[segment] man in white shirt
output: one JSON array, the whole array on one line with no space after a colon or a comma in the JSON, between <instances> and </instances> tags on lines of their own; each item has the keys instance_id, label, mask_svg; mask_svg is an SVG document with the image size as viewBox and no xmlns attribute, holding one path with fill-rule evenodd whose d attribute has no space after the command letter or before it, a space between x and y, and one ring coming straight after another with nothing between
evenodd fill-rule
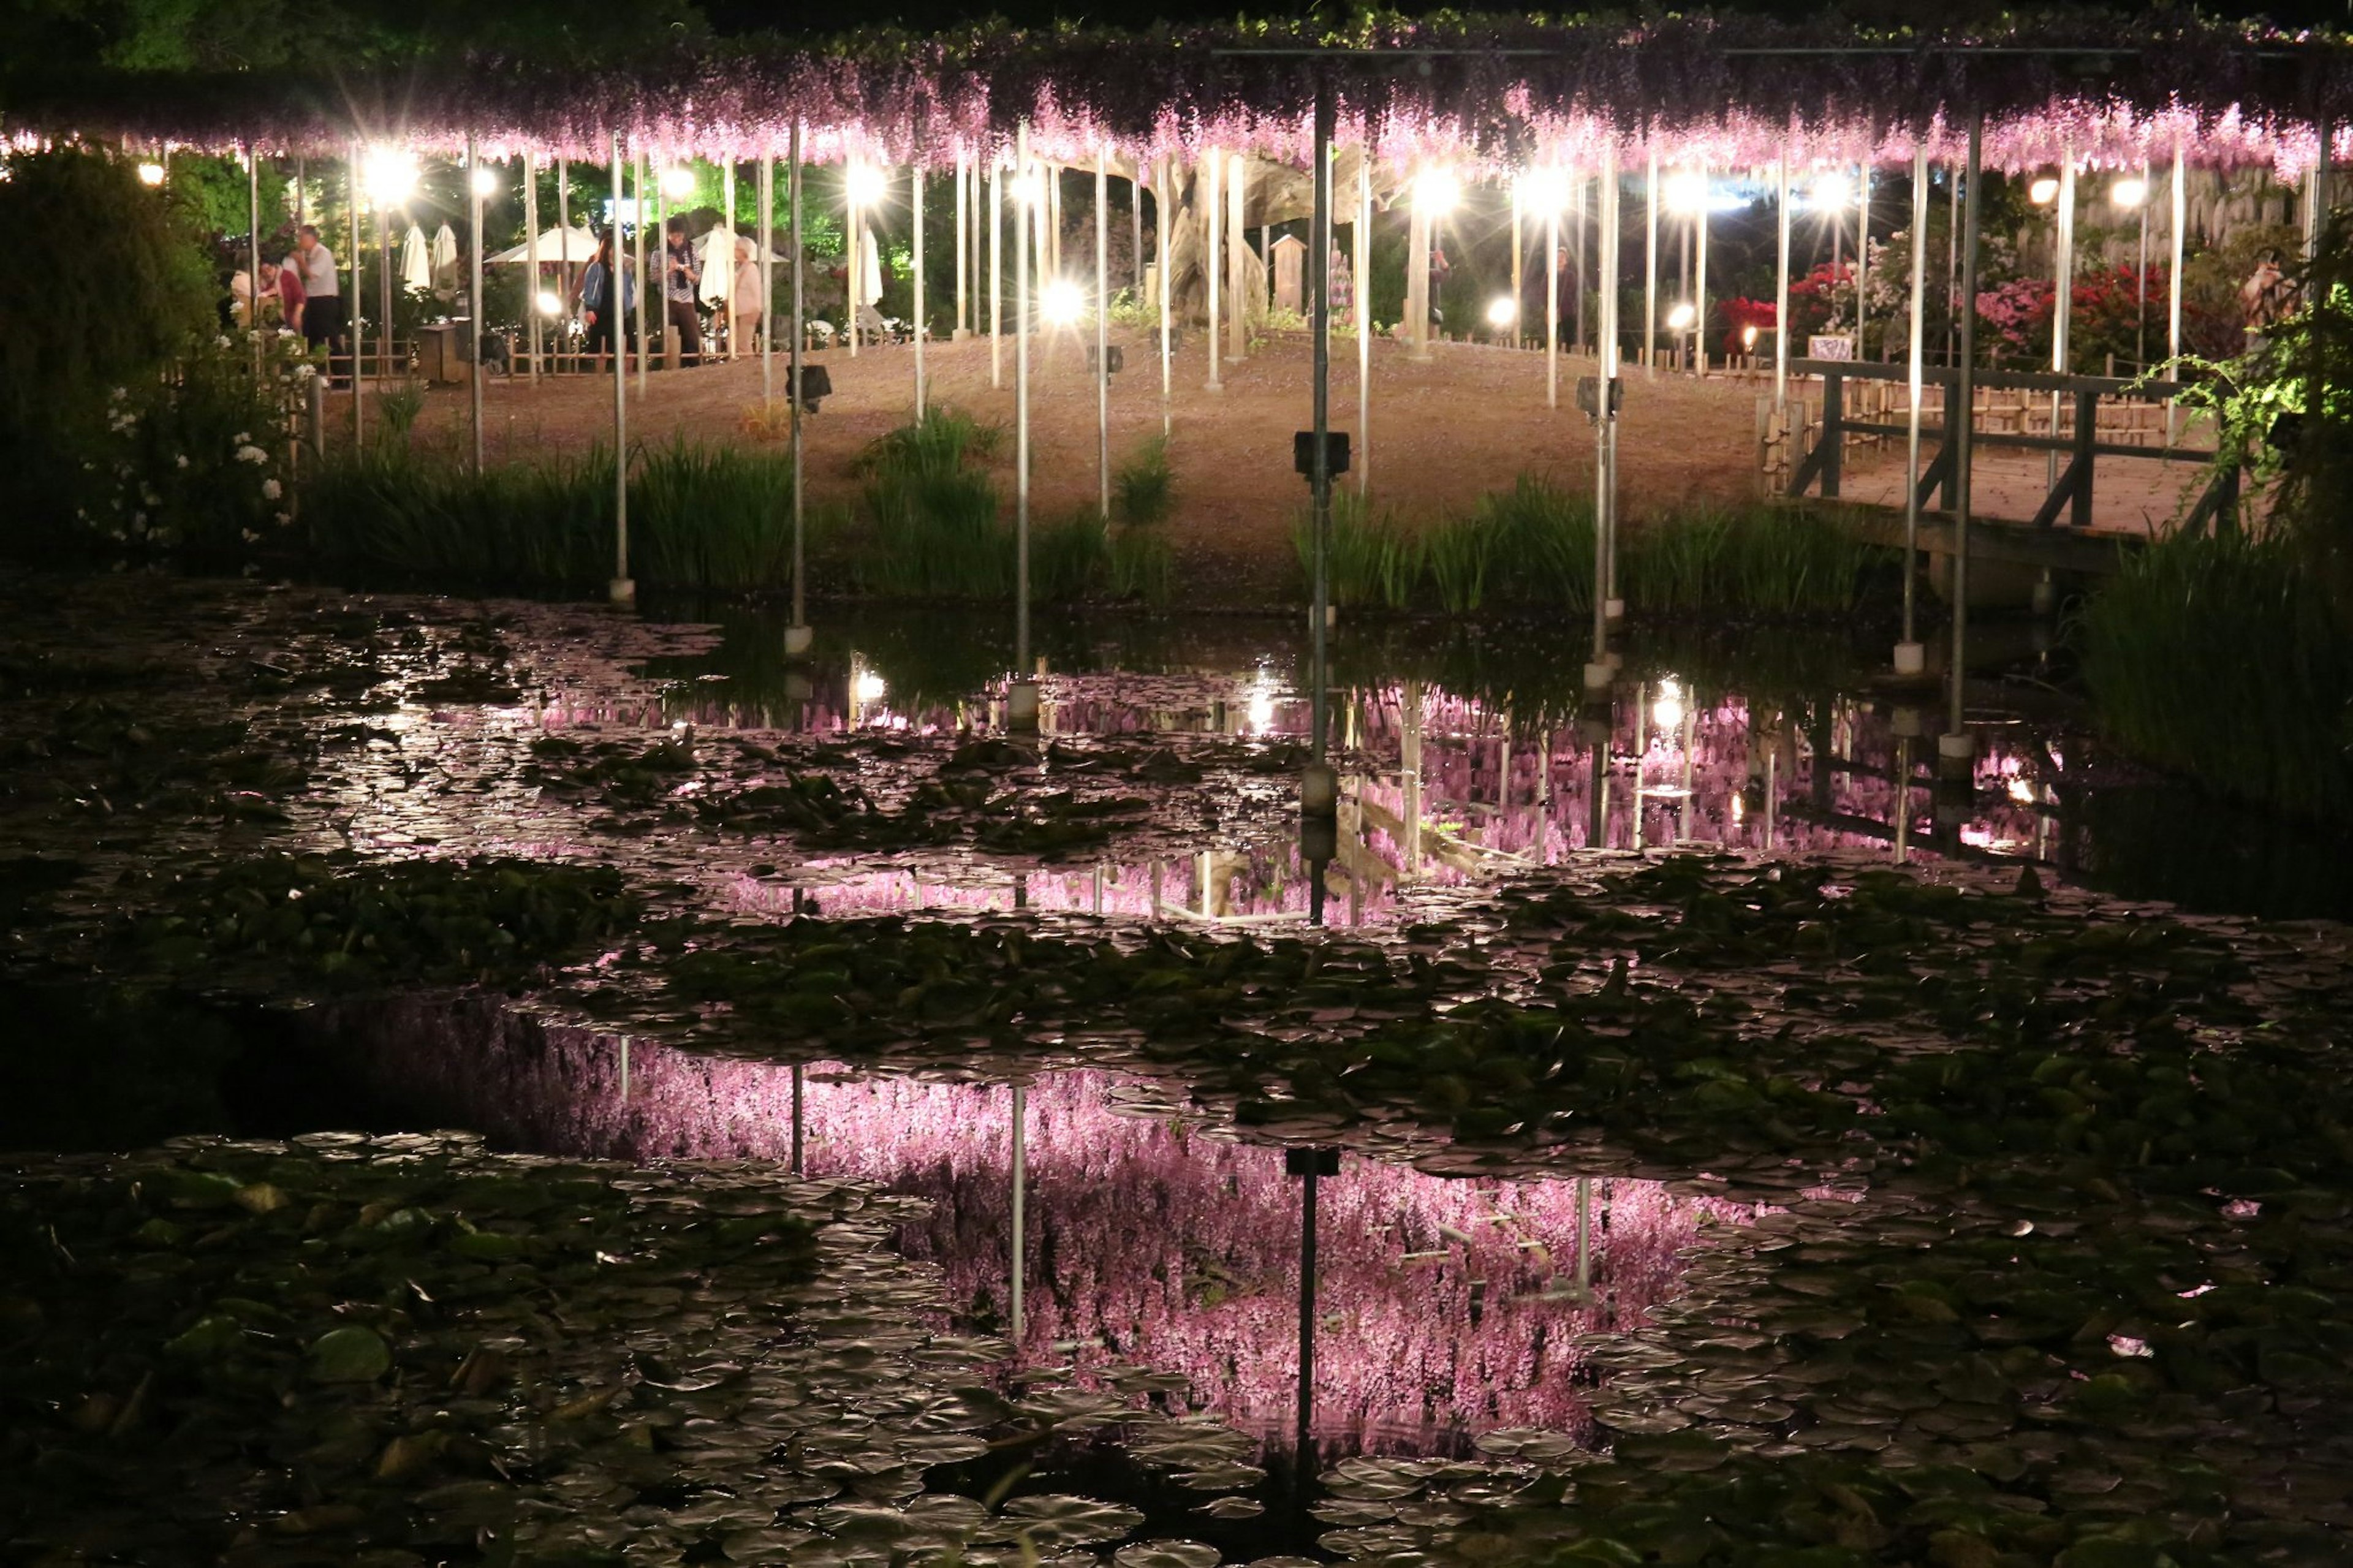
<instances>
[{"instance_id":1,"label":"man in white shirt","mask_svg":"<svg viewBox=\"0 0 2353 1568\"><path fill-rule=\"evenodd\" d=\"M301 329L307 342L314 349L323 343L329 351L331 374L336 374L334 356L344 353L345 305L341 295L336 260L332 251L321 242L317 226L304 224L298 233L296 252L285 263L298 270L305 298ZM340 374L348 374L347 363Z\"/></svg>"}]
</instances>

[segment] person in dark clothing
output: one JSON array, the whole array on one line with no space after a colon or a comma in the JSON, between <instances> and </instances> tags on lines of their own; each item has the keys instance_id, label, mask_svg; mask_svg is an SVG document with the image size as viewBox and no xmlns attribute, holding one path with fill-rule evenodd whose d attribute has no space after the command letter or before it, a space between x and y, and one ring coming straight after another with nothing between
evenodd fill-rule
<instances>
[{"instance_id":1,"label":"person in dark clothing","mask_svg":"<svg viewBox=\"0 0 2353 1568\"><path fill-rule=\"evenodd\" d=\"M666 224L665 272L666 320L679 331L682 362L699 365L702 362L701 320L698 308L701 266L689 236L685 218L670 217Z\"/></svg>"}]
</instances>

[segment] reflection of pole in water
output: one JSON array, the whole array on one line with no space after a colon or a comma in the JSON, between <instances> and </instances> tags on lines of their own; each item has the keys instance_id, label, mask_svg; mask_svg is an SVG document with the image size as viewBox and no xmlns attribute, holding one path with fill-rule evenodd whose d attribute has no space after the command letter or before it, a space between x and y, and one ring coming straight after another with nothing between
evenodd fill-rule
<instances>
[{"instance_id":1,"label":"reflection of pole in water","mask_svg":"<svg viewBox=\"0 0 2353 1568\"><path fill-rule=\"evenodd\" d=\"M1300 1256L1299 1349L1296 1415L1297 1479L1302 1482L1314 1474L1314 1366L1316 1308L1318 1175L1338 1173L1338 1150L1308 1146L1285 1150L1285 1171L1303 1179Z\"/></svg>"},{"instance_id":2,"label":"reflection of pole in water","mask_svg":"<svg viewBox=\"0 0 2353 1568\"><path fill-rule=\"evenodd\" d=\"M1679 826L1679 840L1688 844L1692 835L1692 819L1695 781L1694 760L1696 707L1695 700L1685 707L1681 740L1683 754L1683 765L1682 780L1683 795Z\"/></svg>"},{"instance_id":3,"label":"reflection of pole in water","mask_svg":"<svg viewBox=\"0 0 2353 1568\"><path fill-rule=\"evenodd\" d=\"M1576 1240L1576 1282L1580 1292L1588 1291L1590 1283L1591 1228L1590 1199L1591 1179L1581 1175L1577 1181L1577 1215Z\"/></svg>"},{"instance_id":4,"label":"reflection of pole in water","mask_svg":"<svg viewBox=\"0 0 2353 1568\"><path fill-rule=\"evenodd\" d=\"M1910 779L1910 737L1897 736L1894 744L1892 808L1895 863L1901 865L1907 861L1910 818L1908 801Z\"/></svg>"},{"instance_id":5,"label":"reflection of pole in water","mask_svg":"<svg viewBox=\"0 0 2353 1568\"><path fill-rule=\"evenodd\" d=\"M1648 700L1647 683L1638 682L1635 689L1633 709L1633 776L1631 804L1630 848L1639 854L1644 847L1643 806L1645 795L1644 778L1649 740L1647 729Z\"/></svg>"},{"instance_id":6,"label":"reflection of pole in water","mask_svg":"<svg viewBox=\"0 0 2353 1568\"><path fill-rule=\"evenodd\" d=\"M1025 910L1028 907L1028 879L1026 873L1016 873L1012 880L1012 909Z\"/></svg>"},{"instance_id":7,"label":"reflection of pole in water","mask_svg":"<svg viewBox=\"0 0 2353 1568\"><path fill-rule=\"evenodd\" d=\"M619 1042L619 1097L622 1103L627 1104L630 1096L631 1062L629 1039L625 1036Z\"/></svg>"},{"instance_id":8,"label":"reflection of pole in water","mask_svg":"<svg viewBox=\"0 0 2353 1568\"><path fill-rule=\"evenodd\" d=\"M1591 784L1589 792L1587 844L1588 849L1603 848L1607 816L1609 731L1604 722L1595 724L1596 735L1591 741Z\"/></svg>"},{"instance_id":9,"label":"reflection of pole in water","mask_svg":"<svg viewBox=\"0 0 2353 1568\"><path fill-rule=\"evenodd\" d=\"M1024 1324L1024 1278L1026 1270L1025 1225L1026 1177L1026 1089L1018 1082L1011 1086L1011 1156L1010 1239L1008 1261L1010 1331L1018 1352Z\"/></svg>"},{"instance_id":10,"label":"reflection of pole in water","mask_svg":"<svg viewBox=\"0 0 2353 1568\"><path fill-rule=\"evenodd\" d=\"M1404 684L1401 700L1402 740L1401 755L1405 835L1404 851L1408 874L1418 874L1419 868L1421 833L1422 694L1419 681L1409 680Z\"/></svg>"},{"instance_id":11,"label":"reflection of pole in water","mask_svg":"<svg viewBox=\"0 0 2353 1568\"><path fill-rule=\"evenodd\" d=\"M1778 748L1768 751L1767 760L1764 823L1764 847L1769 851L1774 846L1778 797Z\"/></svg>"}]
</instances>

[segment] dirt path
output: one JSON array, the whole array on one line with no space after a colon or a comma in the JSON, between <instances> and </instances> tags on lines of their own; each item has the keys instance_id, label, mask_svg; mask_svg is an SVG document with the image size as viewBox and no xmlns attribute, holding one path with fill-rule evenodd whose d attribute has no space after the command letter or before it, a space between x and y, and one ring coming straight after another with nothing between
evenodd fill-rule
<instances>
[{"instance_id":1,"label":"dirt path","mask_svg":"<svg viewBox=\"0 0 2353 1568\"><path fill-rule=\"evenodd\" d=\"M1592 485L1592 426L1573 405L1576 379L1593 371L1590 359L1561 358L1558 409L1546 408L1544 355L1472 344L1440 344L1418 365L1398 343L1375 344L1370 475L1376 501L1426 522L1535 471L1582 490ZM1177 505L1172 532L1186 571L1218 579L1260 574L1291 560L1290 526L1307 492L1292 468L1292 434L1310 423L1309 349L1303 333L1274 337L1241 365L1226 364L1222 392L1207 392L1203 337L1192 332L1175 355L1171 415ZM1732 500L1753 494L1754 384L1636 375L1627 389L1620 457L1621 496L1630 516L1701 498ZM869 442L911 417L913 352L903 345L812 356L829 368L836 391L808 426L808 489L816 502L855 496L851 461ZM1066 334L1038 345L1032 393L1033 515L1049 517L1094 504L1098 480L1095 400L1079 342ZM566 375L486 385L486 428L492 459L610 439L612 395L603 377ZM744 420L761 403L761 367L753 360L653 375L647 395L629 399L631 440L758 440ZM1012 344L1007 341L1002 387L991 388L989 343L983 338L926 349L933 399L1012 428ZM1162 427L1156 335L1128 331L1115 335L1127 363L1111 388L1111 452L1114 468ZM1358 383L1354 342L1335 342L1331 413L1335 428L1356 428ZM438 388L430 394L426 424L461 432L468 407L464 388ZM998 458L1009 498L1011 440Z\"/></svg>"}]
</instances>

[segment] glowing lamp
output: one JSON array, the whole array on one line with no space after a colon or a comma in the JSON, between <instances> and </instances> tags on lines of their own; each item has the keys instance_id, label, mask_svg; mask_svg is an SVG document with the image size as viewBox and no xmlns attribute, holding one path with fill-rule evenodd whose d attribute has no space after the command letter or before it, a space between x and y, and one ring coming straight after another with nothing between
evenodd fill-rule
<instances>
[{"instance_id":1,"label":"glowing lamp","mask_svg":"<svg viewBox=\"0 0 2353 1568\"><path fill-rule=\"evenodd\" d=\"M1035 168L1014 174L1010 182L1011 195L1018 203L1027 206L1035 206L1044 200L1046 193L1042 174Z\"/></svg>"},{"instance_id":2,"label":"glowing lamp","mask_svg":"<svg viewBox=\"0 0 2353 1568\"><path fill-rule=\"evenodd\" d=\"M1655 727L1661 731L1671 731L1680 727L1686 713L1681 686L1674 678L1669 677L1661 679L1658 697L1652 707L1651 717Z\"/></svg>"},{"instance_id":3,"label":"glowing lamp","mask_svg":"<svg viewBox=\"0 0 2353 1568\"><path fill-rule=\"evenodd\" d=\"M2035 798L2035 792L2031 783L2021 775L2012 775L2008 784L2007 791L2010 799L2018 804L2032 804Z\"/></svg>"},{"instance_id":4,"label":"glowing lamp","mask_svg":"<svg viewBox=\"0 0 2353 1568\"><path fill-rule=\"evenodd\" d=\"M845 178L845 186L849 201L860 207L873 207L884 199L888 188L887 174L878 166L859 162L849 166Z\"/></svg>"},{"instance_id":5,"label":"glowing lamp","mask_svg":"<svg viewBox=\"0 0 2353 1568\"><path fill-rule=\"evenodd\" d=\"M494 197L501 188L499 178L495 171L486 165L478 164L472 170L470 177L470 188L475 195L485 198Z\"/></svg>"},{"instance_id":6,"label":"glowing lamp","mask_svg":"<svg viewBox=\"0 0 2353 1568\"><path fill-rule=\"evenodd\" d=\"M1822 176L1815 182L1809 197L1810 204L1817 208L1829 211L1842 211L1852 200L1852 192L1843 174L1832 174Z\"/></svg>"},{"instance_id":7,"label":"glowing lamp","mask_svg":"<svg viewBox=\"0 0 2353 1568\"><path fill-rule=\"evenodd\" d=\"M1412 185L1412 200L1415 210L1428 218L1442 216L1459 204L1461 198L1461 186L1459 178L1450 171L1443 169L1427 169L1415 177Z\"/></svg>"},{"instance_id":8,"label":"glowing lamp","mask_svg":"<svg viewBox=\"0 0 2353 1568\"><path fill-rule=\"evenodd\" d=\"M1677 331L1687 331L1696 319L1695 308L1690 301L1683 301L1673 304L1669 312L1666 323L1670 330Z\"/></svg>"},{"instance_id":9,"label":"glowing lamp","mask_svg":"<svg viewBox=\"0 0 2353 1568\"><path fill-rule=\"evenodd\" d=\"M1741 340L1744 350L1753 350L1758 338L1758 328L1752 324L1743 327Z\"/></svg>"},{"instance_id":10,"label":"glowing lamp","mask_svg":"<svg viewBox=\"0 0 2353 1568\"><path fill-rule=\"evenodd\" d=\"M664 169L659 175L659 189L664 196L673 201L684 199L696 194L698 183L694 171L687 165L673 165Z\"/></svg>"},{"instance_id":11,"label":"glowing lamp","mask_svg":"<svg viewBox=\"0 0 2353 1568\"><path fill-rule=\"evenodd\" d=\"M1524 205L1540 214L1560 211L1569 205L1572 195L1572 183L1565 170L1555 165L1528 171L1520 177L1519 184Z\"/></svg>"},{"instance_id":12,"label":"glowing lamp","mask_svg":"<svg viewBox=\"0 0 2353 1568\"><path fill-rule=\"evenodd\" d=\"M2147 201L2148 193L2147 181L2137 176L2126 176L2116 181L2110 189L2110 201L2118 208L2134 209L2141 207Z\"/></svg>"},{"instance_id":13,"label":"glowing lamp","mask_svg":"<svg viewBox=\"0 0 2353 1568\"><path fill-rule=\"evenodd\" d=\"M161 186L165 181L165 168L162 163L154 162L142 162L137 167L137 176L142 184L152 187Z\"/></svg>"},{"instance_id":14,"label":"glowing lamp","mask_svg":"<svg viewBox=\"0 0 2353 1568\"><path fill-rule=\"evenodd\" d=\"M2029 196L2031 203L2038 205L2048 205L2055 200L2060 187L2060 181L2055 175L2042 175L2035 178L2029 186Z\"/></svg>"},{"instance_id":15,"label":"glowing lamp","mask_svg":"<svg viewBox=\"0 0 2353 1568\"><path fill-rule=\"evenodd\" d=\"M540 291L536 297L536 307L542 315L552 318L558 316L562 310L562 301L556 294L551 291Z\"/></svg>"},{"instance_id":16,"label":"glowing lamp","mask_svg":"<svg viewBox=\"0 0 2353 1568\"><path fill-rule=\"evenodd\" d=\"M1064 327L1075 324L1084 313L1086 301L1084 293L1077 283L1066 279L1058 279L1046 282L1040 293L1039 309L1042 319L1050 326Z\"/></svg>"},{"instance_id":17,"label":"glowing lamp","mask_svg":"<svg viewBox=\"0 0 2353 1568\"><path fill-rule=\"evenodd\" d=\"M400 149L378 146L365 155L363 167L363 186L370 200L381 208L400 205L413 194L417 179L417 166L415 155Z\"/></svg>"},{"instance_id":18,"label":"glowing lamp","mask_svg":"<svg viewBox=\"0 0 2353 1568\"><path fill-rule=\"evenodd\" d=\"M1705 211L1709 195L1708 184L1704 174L1694 171L1681 171L1670 174L1663 187L1663 199L1668 211L1678 216L1690 216ZM1842 196L1837 205L1844 205Z\"/></svg>"},{"instance_id":19,"label":"glowing lamp","mask_svg":"<svg viewBox=\"0 0 2353 1568\"><path fill-rule=\"evenodd\" d=\"M1498 297L1490 302L1486 310L1486 319L1491 327L1500 331L1508 329L1516 321L1518 311L1517 302L1508 297Z\"/></svg>"},{"instance_id":20,"label":"glowing lamp","mask_svg":"<svg viewBox=\"0 0 2353 1568\"><path fill-rule=\"evenodd\" d=\"M853 700L861 704L879 702L887 695L887 686L885 679L871 670L861 670L853 679L851 689Z\"/></svg>"}]
</instances>

